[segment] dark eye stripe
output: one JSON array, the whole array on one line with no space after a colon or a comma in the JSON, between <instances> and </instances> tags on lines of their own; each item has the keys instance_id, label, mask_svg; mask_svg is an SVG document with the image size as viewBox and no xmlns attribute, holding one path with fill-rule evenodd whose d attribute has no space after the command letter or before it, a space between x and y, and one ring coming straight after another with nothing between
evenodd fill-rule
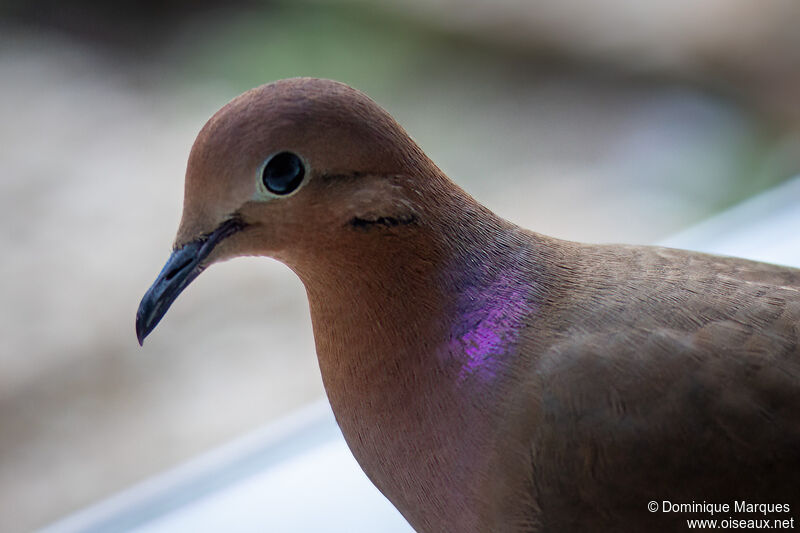
<instances>
[{"instance_id":1,"label":"dark eye stripe","mask_svg":"<svg viewBox=\"0 0 800 533\"><path fill-rule=\"evenodd\" d=\"M281 152L272 156L265 165L262 172L262 181L265 187L271 192L278 195L283 195L288 194L295 190L303 180L305 173L305 168L300 158L292 152Z\"/></svg>"}]
</instances>

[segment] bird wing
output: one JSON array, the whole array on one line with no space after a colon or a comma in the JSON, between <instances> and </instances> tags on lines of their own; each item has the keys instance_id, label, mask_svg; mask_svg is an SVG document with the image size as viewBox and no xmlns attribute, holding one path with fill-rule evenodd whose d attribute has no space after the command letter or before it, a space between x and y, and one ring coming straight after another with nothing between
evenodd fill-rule
<instances>
[{"instance_id":1,"label":"bird wing","mask_svg":"<svg viewBox=\"0 0 800 533\"><path fill-rule=\"evenodd\" d=\"M731 501L736 498L781 503L788 499L800 511L800 379L800 270L668 249L627 247L611 250L598 247L582 268L573 269L563 298L553 297L546 321L525 334L533 341L526 343L532 387L529 433L531 477L542 523L559 530L584 527L599 531L603 525L640 523L644 528L677 526L675 515L648 513L647 502Z\"/></svg>"}]
</instances>

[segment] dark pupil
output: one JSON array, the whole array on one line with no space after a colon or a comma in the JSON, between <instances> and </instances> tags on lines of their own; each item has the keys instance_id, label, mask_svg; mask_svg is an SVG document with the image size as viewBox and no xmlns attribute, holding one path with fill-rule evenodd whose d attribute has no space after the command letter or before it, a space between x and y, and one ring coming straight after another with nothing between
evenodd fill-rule
<instances>
[{"instance_id":1,"label":"dark pupil","mask_svg":"<svg viewBox=\"0 0 800 533\"><path fill-rule=\"evenodd\" d=\"M303 165L299 157L290 152L282 152L275 155L268 161L263 170L262 179L265 186L268 190L276 194L288 194L297 188L301 182L304 176L304 170Z\"/></svg>"}]
</instances>

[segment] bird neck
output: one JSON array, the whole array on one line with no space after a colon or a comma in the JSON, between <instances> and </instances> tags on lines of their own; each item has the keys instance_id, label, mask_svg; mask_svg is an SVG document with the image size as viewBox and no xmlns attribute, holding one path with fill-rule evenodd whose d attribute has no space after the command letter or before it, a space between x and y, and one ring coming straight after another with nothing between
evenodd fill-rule
<instances>
[{"instance_id":1,"label":"bird neck","mask_svg":"<svg viewBox=\"0 0 800 533\"><path fill-rule=\"evenodd\" d=\"M524 326L523 318L530 315L536 299L536 248L530 241L536 237L497 217L461 192L455 196L460 205L445 211L458 214L458 218L433 219L415 230L412 238L397 233L397 240L378 239L379 246L358 255L337 256L333 254L297 270L307 289L321 370L332 402L345 388L350 394L374 392L384 396L391 390L409 390L402 378L408 378L419 389L430 375L438 392L446 383L461 391L474 387L483 388L502 378L518 335Z\"/></svg>"},{"instance_id":2,"label":"bird neck","mask_svg":"<svg viewBox=\"0 0 800 533\"><path fill-rule=\"evenodd\" d=\"M346 440L367 474L394 501L415 508L415 486L425 485L423 493L452 493L452 486L475 485L493 448L503 391L518 363L516 344L528 316L535 312L537 284L530 281L536 266L534 237L473 204L457 211L461 220L443 220L431 225L431 232L415 245L366 255L355 265L320 265L312 271L298 272L307 288L321 372L327 393ZM469 494L465 493L462 509L470 509Z\"/></svg>"}]
</instances>

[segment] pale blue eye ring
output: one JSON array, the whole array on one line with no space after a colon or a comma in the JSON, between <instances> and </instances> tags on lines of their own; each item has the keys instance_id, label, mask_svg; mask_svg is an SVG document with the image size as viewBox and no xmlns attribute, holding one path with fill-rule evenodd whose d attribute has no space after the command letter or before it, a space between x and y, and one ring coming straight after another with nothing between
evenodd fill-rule
<instances>
[{"instance_id":1,"label":"pale blue eye ring","mask_svg":"<svg viewBox=\"0 0 800 533\"><path fill-rule=\"evenodd\" d=\"M262 170L261 180L266 189L272 193L278 195L284 195L289 194L295 190L302 182L305 175L305 169L302 159L292 152L284 151L275 154L267 161Z\"/></svg>"}]
</instances>

